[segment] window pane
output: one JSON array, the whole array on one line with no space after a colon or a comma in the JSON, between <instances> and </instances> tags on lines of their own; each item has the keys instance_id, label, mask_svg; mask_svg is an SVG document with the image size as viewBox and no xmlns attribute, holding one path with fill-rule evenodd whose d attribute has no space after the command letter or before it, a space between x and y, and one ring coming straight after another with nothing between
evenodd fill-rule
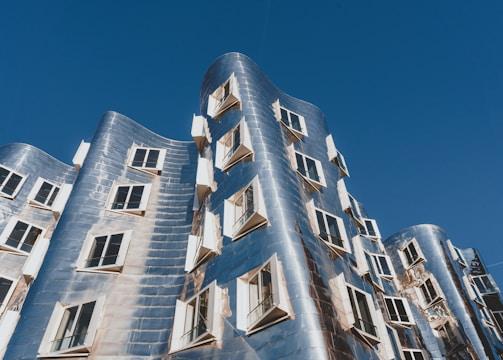
<instances>
[{"instance_id":1,"label":"window pane","mask_svg":"<svg viewBox=\"0 0 503 360\"><path fill-rule=\"evenodd\" d=\"M24 235L27 230L29 225L23 222L19 221L18 221L15 226L13 230L9 236L6 242L6 245L16 248L18 248L19 245Z\"/></svg>"},{"instance_id":2,"label":"window pane","mask_svg":"<svg viewBox=\"0 0 503 360\"><path fill-rule=\"evenodd\" d=\"M349 196L350 203L353 214L358 217L359 215L359 208L357 203L355 199L351 196Z\"/></svg>"},{"instance_id":3,"label":"window pane","mask_svg":"<svg viewBox=\"0 0 503 360\"><path fill-rule=\"evenodd\" d=\"M108 236L99 236L94 239L94 243L90 253L90 255L87 261L86 267L94 267L99 265L103 252L104 247L106 243L107 237Z\"/></svg>"},{"instance_id":4,"label":"window pane","mask_svg":"<svg viewBox=\"0 0 503 360\"><path fill-rule=\"evenodd\" d=\"M259 285L258 274L257 274L249 280L249 314L248 319L249 317L249 323L253 322L255 320L251 318L250 317L250 316L256 308L257 306L261 301L260 302Z\"/></svg>"},{"instance_id":5,"label":"window pane","mask_svg":"<svg viewBox=\"0 0 503 360\"><path fill-rule=\"evenodd\" d=\"M95 302L91 302L82 305L82 307L73 335L73 340L71 344L71 347L79 346L84 344L85 339L92 316L95 304Z\"/></svg>"},{"instance_id":6,"label":"window pane","mask_svg":"<svg viewBox=\"0 0 503 360\"><path fill-rule=\"evenodd\" d=\"M368 235L371 236L377 236L373 225L372 221L368 220L366 220L365 223Z\"/></svg>"},{"instance_id":7,"label":"window pane","mask_svg":"<svg viewBox=\"0 0 503 360\"><path fill-rule=\"evenodd\" d=\"M382 256L378 256L377 259L378 260L380 265L380 269L382 270L382 275L386 275L388 276L392 275L391 273L391 269L389 268L388 263L386 257Z\"/></svg>"},{"instance_id":8,"label":"window pane","mask_svg":"<svg viewBox=\"0 0 503 360\"><path fill-rule=\"evenodd\" d=\"M298 171L304 176L306 176L306 170L304 167L303 156L298 153L295 154L296 158L297 166L297 171Z\"/></svg>"},{"instance_id":9,"label":"window pane","mask_svg":"<svg viewBox=\"0 0 503 360\"><path fill-rule=\"evenodd\" d=\"M394 321L398 321L400 320L394 306L394 303L392 299L386 298L385 300L389 315L390 315L390 320Z\"/></svg>"},{"instance_id":10,"label":"window pane","mask_svg":"<svg viewBox=\"0 0 503 360\"><path fill-rule=\"evenodd\" d=\"M2 167L0 167L0 189L1 187L5 181L10 172L6 169Z\"/></svg>"},{"instance_id":11,"label":"window pane","mask_svg":"<svg viewBox=\"0 0 503 360\"><path fill-rule=\"evenodd\" d=\"M424 360L424 357L421 352L417 352L413 353L415 354L415 360Z\"/></svg>"},{"instance_id":12,"label":"window pane","mask_svg":"<svg viewBox=\"0 0 503 360\"><path fill-rule=\"evenodd\" d=\"M399 321L405 322L409 322L409 318L406 311L405 307L402 300L400 299L395 299L395 305L397 309L399 317Z\"/></svg>"},{"instance_id":13,"label":"window pane","mask_svg":"<svg viewBox=\"0 0 503 360\"><path fill-rule=\"evenodd\" d=\"M209 290L210 289L206 290L200 295L199 300L199 305L197 319L197 330L196 337L200 336L202 334L207 331L208 323L208 306L209 294Z\"/></svg>"},{"instance_id":14,"label":"window pane","mask_svg":"<svg viewBox=\"0 0 503 360\"><path fill-rule=\"evenodd\" d=\"M57 187L56 187L53 192L48 202L47 203L48 206L52 206L53 203L57 196L59 192L59 188Z\"/></svg>"},{"instance_id":15,"label":"window pane","mask_svg":"<svg viewBox=\"0 0 503 360\"><path fill-rule=\"evenodd\" d=\"M118 186L114 201L112 205L112 209L123 209L125 208L125 204L128 194L129 190L129 186Z\"/></svg>"},{"instance_id":16,"label":"window pane","mask_svg":"<svg viewBox=\"0 0 503 360\"><path fill-rule=\"evenodd\" d=\"M226 99L229 96L230 92L230 81L227 81L224 85L223 90L223 94L222 101Z\"/></svg>"},{"instance_id":17,"label":"window pane","mask_svg":"<svg viewBox=\"0 0 503 360\"><path fill-rule=\"evenodd\" d=\"M431 301L432 301L437 297L437 293L436 290L433 285L432 281L429 278L425 283L427 287L431 297Z\"/></svg>"},{"instance_id":18,"label":"window pane","mask_svg":"<svg viewBox=\"0 0 503 360\"><path fill-rule=\"evenodd\" d=\"M122 232L121 234L117 234L111 235L107 250L103 260L103 265L115 264L117 259L118 254L119 252L123 237L123 236Z\"/></svg>"},{"instance_id":19,"label":"window pane","mask_svg":"<svg viewBox=\"0 0 503 360\"><path fill-rule=\"evenodd\" d=\"M40 235L42 231L42 230L33 226L29 229L29 230L28 234L25 239L20 249L27 252L31 252L33 246Z\"/></svg>"},{"instance_id":20,"label":"window pane","mask_svg":"<svg viewBox=\"0 0 503 360\"><path fill-rule=\"evenodd\" d=\"M425 298L425 302L428 304L431 303L432 300L425 284L422 284L420 287L421 290L424 298Z\"/></svg>"},{"instance_id":21,"label":"window pane","mask_svg":"<svg viewBox=\"0 0 503 360\"><path fill-rule=\"evenodd\" d=\"M292 128L300 132L302 132L302 130L300 122L299 116L293 113L290 113L291 125Z\"/></svg>"},{"instance_id":22,"label":"window pane","mask_svg":"<svg viewBox=\"0 0 503 360\"><path fill-rule=\"evenodd\" d=\"M42 204L45 204L46 201L53 187L54 186L46 182L43 182L43 183L38 192L34 200Z\"/></svg>"},{"instance_id":23,"label":"window pane","mask_svg":"<svg viewBox=\"0 0 503 360\"><path fill-rule=\"evenodd\" d=\"M316 162L313 160L309 158L306 158L306 163L307 167L308 175L309 178L315 181L320 181L318 173L316 166Z\"/></svg>"},{"instance_id":24,"label":"window pane","mask_svg":"<svg viewBox=\"0 0 503 360\"><path fill-rule=\"evenodd\" d=\"M338 246L343 247L344 247L336 218L333 217L329 215L326 215L327 222L330 235L330 242Z\"/></svg>"},{"instance_id":25,"label":"window pane","mask_svg":"<svg viewBox=\"0 0 503 360\"><path fill-rule=\"evenodd\" d=\"M133 186L130 198L129 199L127 206L128 209L136 209L140 207L141 200L143 192L144 186Z\"/></svg>"},{"instance_id":26,"label":"window pane","mask_svg":"<svg viewBox=\"0 0 503 360\"><path fill-rule=\"evenodd\" d=\"M320 211L316 210L316 215L319 229L320 233L319 235L323 240L328 241L329 241L328 235L328 231L326 228L323 214Z\"/></svg>"},{"instance_id":27,"label":"window pane","mask_svg":"<svg viewBox=\"0 0 503 360\"><path fill-rule=\"evenodd\" d=\"M145 149L136 149L136 151L133 159L132 166L139 167L143 167L143 165L145 158L147 150Z\"/></svg>"},{"instance_id":28,"label":"window pane","mask_svg":"<svg viewBox=\"0 0 503 360\"><path fill-rule=\"evenodd\" d=\"M159 156L160 151L158 150L150 150L148 154L147 161L145 165L146 168L156 168Z\"/></svg>"},{"instance_id":29,"label":"window pane","mask_svg":"<svg viewBox=\"0 0 503 360\"><path fill-rule=\"evenodd\" d=\"M52 350L57 351L62 349L66 349L72 346L73 339L71 331L73 326L78 309L78 306L76 306L65 309L62 319L53 344Z\"/></svg>"},{"instance_id":30,"label":"window pane","mask_svg":"<svg viewBox=\"0 0 503 360\"><path fill-rule=\"evenodd\" d=\"M240 126L237 126L234 131L233 133L233 137L232 152L233 153L236 151L240 144L241 140Z\"/></svg>"},{"instance_id":31,"label":"window pane","mask_svg":"<svg viewBox=\"0 0 503 360\"><path fill-rule=\"evenodd\" d=\"M272 279L270 265L268 264L260 271L261 279L261 295L263 306L263 312L264 312L271 308L273 303L272 298Z\"/></svg>"},{"instance_id":32,"label":"window pane","mask_svg":"<svg viewBox=\"0 0 503 360\"><path fill-rule=\"evenodd\" d=\"M364 331L372 335L376 336L376 330L374 325L372 319L370 311L365 294L356 291L356 299L360 310L362 326Z\"/></svg>"},{"instance_id":33,"label":"window pane","mask_svg":"<svg viewBox=\"0 0 503 360\"><path fill-rule=\"evenodd\" d=\"M411 260L410 263L411 264L416 261L419 257L419 256L415 247L414 243L410 243L408 246L409 251Z\"/></svg>"},{"instance_id":34,"label":"window pane","mask_svg":"<svg viewBox=\"0 0 503 360\"><path fill-rule=\"evenodd\" d=\"M0 305L2 305L6 299L6 297L8 293L13 282L10 280L4 278L0 278Z\"/></svg>"},{"instance_id":35,"label":"window pane","mask_svg":"<svg viewBox=\"0 0 503 360\"><path fill-rule=\"evenodd\" d=\"M22 179L22 177L18 175L13 173L2 189L2 193L3 192L8 195L12 195L16 190Z\"/></svg>"},{"instance_id":36,"label":"window pane","mask_svg":"<svg viewBox=\"0 0 503 360\"><path fill-rule=\"evenodd\" d=\"M289 124L288 115L287 111L285 109L281 108L280 110L281 114L281 121L288 126L290 126Z\"/></svg>"},{"instance_id":37,"label":"window pane","mask_svg":"<svg viewBox=\"0 0 503 360\"><path fill-rule=\"evenodd\" d=\"M405 360L414 360L413 356L412 355L409 351L406 351L404 352Z\"/></svg>"}]
</instances>

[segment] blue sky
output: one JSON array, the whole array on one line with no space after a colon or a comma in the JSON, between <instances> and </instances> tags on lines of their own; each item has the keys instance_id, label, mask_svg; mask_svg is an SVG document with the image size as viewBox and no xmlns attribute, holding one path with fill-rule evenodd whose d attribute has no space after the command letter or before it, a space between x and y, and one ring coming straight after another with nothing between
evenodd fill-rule
<instances>
[{"instance_id":1,"label":"blue sky","mask_svg":"<svg viewBox=\"0 0 503 360\"><path fill-rule=\"evenodd\" d=\"M205 70L217 56L230 51L240 51L252 57L279 87L290 94L318 105L325 113L337 144L345 154L351 171L349 188L379 222L383 234L388 235L406 226L418 223L434 223L444 227L458 246L474 246L479 248L488 264L502 263L490 269L503 286L502 191L503 119L503 1L333 1L305 2L256 0L246 2L217 0L212 2L124 1L99 1L3 2L0 6L0 143L19 142L30 143L69 163L81 138L90 140L101 116L107 110L119 111L161 134L180 139L189 139L192 112L198 113L199 86Z\"/></svg>"}]
</instances>

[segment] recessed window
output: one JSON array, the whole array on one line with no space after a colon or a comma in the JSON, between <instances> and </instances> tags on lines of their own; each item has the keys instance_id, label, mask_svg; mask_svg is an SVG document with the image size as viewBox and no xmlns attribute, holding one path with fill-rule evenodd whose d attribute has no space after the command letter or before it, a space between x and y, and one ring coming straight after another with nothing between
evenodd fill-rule
<instances>
[{"instance_id":1,"label":"recessed window","mask_svg":"<svg viewBox=\"0 0 503 360\"><path fill-rule=\"evenodd\" d=\"M288 295L280 265L275 255L260 267L238 278L237 291L237 327L245 331L249 334L291 317L291 311L288 299Z\"/></svg>"},{"instance_id":2,"label":"recessed window","mask_svg":"<svg viewBox=\"0 0 503 360\"><path fill-rule=\"evenodd\" d=\"M2 276L0 276L0 316L7 305L7 304L14 290L15 286L16 283L14 279Z\"/></svg>"},{"instance_id":3,"label":"recessed window","mask_svg":"<svg viewBox=\"0 0 503 360\"><path fill-rule=\"evenodd\" d=\"M292 140L299 140L306 136L307 136L307 129L305 119L303 116L288 109L280 105L279 100L277 100L273 105L274 110L276 119L281 123L291 136Z\"/></svg>"},{"instance_id":4,"label":"recessed window","mask_svg":"<svg viewBox=\"0 0 503 360\"><path fill-rule=\"evenodd\" d=\"M237 79L233 73L231 76L210 95L209 94L208 103L207 114L213 118L217 118L229 109L235 106L240 104L239 86L238 85Z\"/></svg>"},{"instance_id":5,"label":"recessed window","mask_svg":"<svg viewBox=\"0 0 503 360\"><path fill-rule=\"evenodd\" d=\"M389 318L391 322L403 325L413 325L414 321L412 315L407 299L399 297L384 296L384 298Z\"/></svg>"},{"instance_id":6,"label":"recessed window","mask_svg":"<svg viewBox=\"0 0 503 360\"><path fill-rule=\"evenodd\" d=\"M321 240L322 240L333 250L337 253L341 251L346 252L351 252L351 249L343 221L341 218L315 207L316 225L316 232Z\"/></svg>"},{"instance_id":7,"label":"recessed window","mask_svg":"<svg viewBox=\"0 0 503 360\"><path fill-rule=\"evenodd\" d=\"M4 250L18 252L26 254L30 253L35 243L42 235L44 231L42 228L16 218L11 218L0 236L0 248Z\"/></svg>"},{"instance_id":8,"label":"recessed window","mask_svg":"<svg viewBox=\"0 0 503 360\"><path fill-rule=\"evenodd\" d=\"M187 248L185 267L185 271L191 271L212 256L219 252L219 240L218 232L219 230L218 221L215 215L211 212L203 209L194 215L193 233L189 237Z\"/></svg>"},{"instance_id":9,"label":"recessed window","mask_svg":"<svg viewBox=\"0 0 503 360\"><path fill-rule=\"evenodd\" d=\"M215 166L223 171L227 171L234 165L243 160L251 158L253 156L253 152L248 126L243 118L238 124L219 139L217 143L216 151Z\"/></svg>"},{"instance_id":10,"label":"recessed window","mask_svg":"<svg viewBox=\"0 0 503 360\"><path fill-rule=\"evenodd\" d=\"M416 240L412 239L399 251L400 257L405 268L407 269L413 266L422 261L425 261L425 258Z\"/></svg>"},{"instance_id":11,"label":"recessed window","mask_svg":"<svg viewBox=\"0 0 503 360\"><path fill-rule=\"evenodd\" d=\"M349 178L349 171L344 157L340 151L336 147L331 134L329 134L326 138L327 152L329 160L337 166L338 166L341 177L348 176Z\"/></svg>"},{"instance_id":12,"label":"recessed window","mask_svg":"<svg viewBox=\"0 0 503 360\"><path fill-rule=\"evenodd\" d=\"M36 181L31 191L28 196L28 200L29 204L35 207L43 209L52 210L54 213L61 214L72 191L72 184L67 184L57 185L50 181L40 177Z\"/></svg>"},{"instance_id":13,"label":"recessed window","mask_svg":"<svg viewBox=\"0 0 503 360\"><path fill-rule=\"evenodd\" d=\"M359 203L347 190L344 179L339 179L337 183L337 189L342 209L351 216L352 219L357 223L359 228L366 230L365 223L364 223Z\"/></svg>"},{"instance_id":14,"label":"recessed window","mask_svg":"<svg viewBox=\"0 0 503 360\"><path fill-rule=\"evenodd\" d=\"M217 329L223 328L221 307L222 307L222 290L217 286L215 281L208 286L197 293L186 301L177 300L176 304L173 329L170 350L171 353L217 340L221 335Z\"/></svg>"},{"instance_id":15,"label":"recessed window","mask_svg":"<svg viewBox=\"0 0 503 360\"><path fill-rule=\"evenodd\" d=\"M88 354L92 348L97 328L101 318L102 309L104 304L104 298L101 297L97 300L68 305L58 302L54 309L46 329L43 339L39 348L39 357L43 358L60 357L64 354Z\"/></svg>"},{"instance_id":16,"label":"recessed window","mask_svg":"<svg viewBox=\"0 0 503 360\"><path fill-rule=\"evenodd\" d=\"M372 253L367 253L371 260L371 263L379 276L387 278L393 278L394 274L392 265L391 261L387 255Z\"/></svg>"},{"instance_id":17,"label":"recessed window","mask_svg":"<svg viewBox=\"0 0 503 360\"><path fill-rule=\"evenodd\" d=\"M115 211L133 213L142 215L146 209L151 188L151 184L129 184L119 185L117 184L112 187L111 198L109 204L109 209Z\"/></svg>"},{"instance_id":18,"label":"recessed window","mask_svg":"<svg viewBox=\"0 0 503 360\"><path fill-rule=\"evenodd\" d=\"M287 150L292 166L302 178L309 186L313 190L320 190L322 186L326 186L326 183L323 170L320 161L294 150L293 143L287 147Z\"/></svg>"},{"instance_id":19,"label":"recessed window","mask_svg":"<svg viewBox=\"0 0 503 360\"><path fill-rule=\"evenodd\" d=\"M122 270L131 238L132 231L127 231L123 232L118 232L99 235L88 235L84 244L78 263L78 269L80 270L117 272Z\"/></svg>"},{"instance_id":20,"label":"recessed window","mask_svg":"<svg viewBox=\"0 0 503 360\"><path fill-rule=\"evenodd\" d=\"M359 228L361 234L372 239L378 239L381 237L380 233L376 220L372 219L364 218L362 218L363 226L359 226L358 228Z\"/></svg>"},{"instance_id":21,"label":"recessed window","mask_svg":"<svg viewBox=\"0 0 503 360\"><path fill-rule=\"evenodd\" d=\"M471 277L478 289L480 293L484 295L487 294L491 294L499 292L499 290L494 280L490 274L486 274L482 275L474 276Z\"/></svg>"},{"instance_id":22,"label":"recessed window","mask_svg":"<svg viewBox=\"0 0 503 360\"><path fill-rule=\"evenodd\" d=\"M403 353L405 360L425 360L425 357L422 350L416 349L403 349Z\"/></svg>"},{"instance_id":23,"label":"recessed window","mask_svg":"<svg viewBox=\"0 0 503 360\"><path fill-rule=\"evenodd\" d=\"M25 179L25 176L19 174L8 168L4 166L0 166L0 195L11 199L15 197L19 191Z\"/></svg>"},{"instance_id":24,"label":"recessed window","mask_svg":"<svg viewBox=\"0 0 503 360\"><path fill-rule=\"evenodd\" d=\"M267 216L258 176L252 182L225 201L224 206L224 235L232 238L235 240L260 227L267 224Z\"/></svg>"},{"instance_id":25,"label":"recessed window","mask_svg":"<svg viewBox=\"0 0 503 360\"><path fill-rule=\"evenodd\" d=\"M423 282L419 287L420 292L422 299L424 308L427 308L435 304L442 299L438 286L432 277L430 277Z\"/></svg>"},{"instance_id":26,"label":"recessed window","mask_svg":"<svg viewBox=\"0 0 503 360\"><path fill-rule=\"evenodd\" d=\"M166 150L164 149L133 146L130 151L130 157L129 155L128 165L136 169L145 171L156 174L160 174L162 170L164 164L164 160L166 155Z\"/></svg>"}]
</instances>

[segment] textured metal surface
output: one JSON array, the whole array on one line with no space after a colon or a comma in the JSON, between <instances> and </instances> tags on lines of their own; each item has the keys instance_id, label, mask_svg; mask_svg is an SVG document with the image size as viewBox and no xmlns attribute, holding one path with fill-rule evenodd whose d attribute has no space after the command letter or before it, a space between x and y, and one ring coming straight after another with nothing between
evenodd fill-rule
<instances>
[{"instance_id":1,"label":"textured metal surface","mask_svg":"<svg viewBox=\"0 0 503 360\"><path fill-rule=\"evenodd\" d=\"M445 296L445 301L453 319L457 323L457 327L467 347L476 354L478 359L499 359L498 354L503 349L503 345L483 323L483 319L476 303L470 299L462 279L463 275L470 273L471 262L468 256L468 268L465 269L454 260L447 246L448 236L443 229L435 225L424 224L410 227L402 230L386 239L384 243L393 262L399 278L404 285L408 282L405 278L405 270L398 255L399 249L414 237L417 241L427 261L421 265L423 273L433 275L438 282ZM421 313L419 326L427 348L436 358L440 358L441 354L446 354L442 344L435 338L431 336L431 332L426 313ZM415 301L414 297L410 297L410 301Z\"/></svg>"}]
</instances>

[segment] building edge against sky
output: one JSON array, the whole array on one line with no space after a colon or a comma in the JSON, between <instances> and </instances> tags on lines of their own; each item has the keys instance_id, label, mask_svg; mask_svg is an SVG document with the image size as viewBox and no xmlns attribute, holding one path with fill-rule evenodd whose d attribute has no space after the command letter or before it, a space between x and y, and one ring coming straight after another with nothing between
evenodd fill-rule
<instances>
[{"instance_id":1,"label":"building edge against sky","mask_svg":"<svg viewBox=\"0 0 503 360\"><path fill-rule=\"evenodd\" d=\"M200 95L201 115L193 115L192 142L170 140L154 133L117 112L106 113L91 143L81 143L71 168L30 145L16 144L0 147L0 356L8 359L61 358L115 359L216 358L282 359L502 359L503 307L500 292L475 249L458 249L442 229L433 225L418 225L403 230L382 241L377 223L349 189L350 173L341 149L337 148L319 108L281 92L247 56L232 52L217 59L204 76Z\"/></svg>"}]
</instances>

